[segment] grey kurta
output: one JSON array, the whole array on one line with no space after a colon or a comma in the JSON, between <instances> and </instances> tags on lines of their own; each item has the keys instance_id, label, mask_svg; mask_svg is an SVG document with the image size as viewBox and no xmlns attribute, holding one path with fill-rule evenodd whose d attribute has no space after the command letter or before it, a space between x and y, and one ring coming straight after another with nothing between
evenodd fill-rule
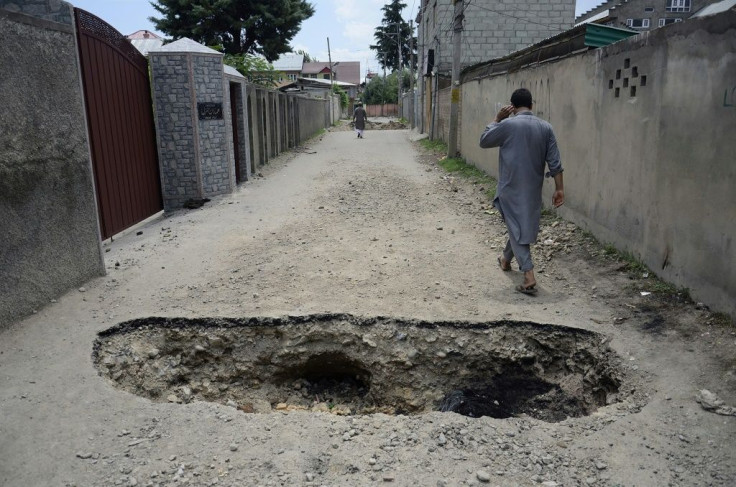
<instances>
[{"instance_id":1,"label":"grey kurta","mask_svg":"<svg viewBox=\"0 0 736 487\"><path fill-rule=\"evenodd\" d=\"M355 129L360 130L365 130L365 121L367 117L366 111L361 107L357 107L354 112L355 125Z\"/></svg>"},{"instance_id":2,"label":"grey kurta","mask_svg":"<svg viewBox=\"0 0 736 487\"><path fill-rule=\"evenodd\" d=\"M520 244L530 244L535 242L538 234L541 209L541 195L544 177L545 161L549 169L548 177L562 172L560 156L555 137L551 125L535 116L530 112L521 112L515 116L487 126L480 139L480 147L484 148L499 147L499 176L497 194L493 203L504 219L510 231Z\"/></svg>"}]
</instances>

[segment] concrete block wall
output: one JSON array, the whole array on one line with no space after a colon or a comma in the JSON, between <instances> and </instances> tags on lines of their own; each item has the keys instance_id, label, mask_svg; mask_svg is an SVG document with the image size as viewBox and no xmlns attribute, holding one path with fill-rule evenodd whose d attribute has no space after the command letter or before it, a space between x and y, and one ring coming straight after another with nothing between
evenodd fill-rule
<instances>
[{"instance_id":1,"label":"concrete block wall","mask_svg":"<svg viewBox=\"0 0 736 487\"><path fill-rule=\"evenodd\" d=\"M240 164L240 174L236 175L239 181L245 181L251 179L251 154L249 149L250 143L250 139L249 122L247 114L247 85L244 78L239 76L237 77L226 75L227 89L236 91L236 103L235 112L237 119L236 123L240 130L238 141L238 147L232 147L233 151L238 151ZM227 98L230 99L229 92Z\"/></svg>"},{"instance_id":2,"label":"concrete block wall","mask_svg":"<svg viewBox=\"0 0 736 487\"><path fill-rule=\"evenodd\" d=\"M301 97L296 100L297 113L300 121L299 128L299 143L305 141L319 132L329 126L329 116L330 104L329 100L314 99Z\"/></svg>"},{"instance_id":3,"label":"concrete block wall","mask_svg":"<svg viewBox=\"0 0 736 487\"><path fill-rule=\"evenodd\" d=\"M332 110L339 101L335 96L326 99L312 98L306 96L280 93L260 87L249 85L247 91L248 106L246 112L251 123L249 151L252 155L252 171L256 170L284 151L299 145L332 124L337 113Z\"/></svg>"},{"instance_id":4,"label":"concrete block wall","mask_svg":"<svg viewBox=\"0 0 736 487\"><path fill-rule=\"evenodd\" d=\"M506 55L512 52L529 46L573 27L574 23L575 0L480 0L466 3L462 34L463 38L461 63L463 67ZM454 7L451 0L424 0L418 32L420 55L430 49L435 49L435 65L440 73L450 73L452 64L452 44Z\"/></svg>"},{"instance_id":5,"label":"concrete block wall","mask_svg":"<svg viewBox=\"0 0 736 487\"><path fill-rule=\"evenodd\" d=\"M477 142L485 126L492 120L498 105L506 103L515 88L528 87L536 100L535 111L554 126L565 170L566 204L560 210L561 215L589 230L602 241L632 253L664 279L690 290L693 297L718 310L736 315L736 198L732 195L736 184L736 138L733 134L736 118L736 12L731 11L712 17L691 20L651 31L602 48L508 74L466 82L462 85L463 125L462 154L469 162L497 177L498 150L480 150ZM549 203L554 185L546 181L544 201Z\"/></svg>"},{"instance_id":6,"label":"concrete block wall","mask_svg":"<svg viewBox=\"0 0 736 487\"><path fill-rule=\"evenodd\" d=\"M68 4L56 2L57 12L39 9L40 18L14 10L0 9L0 64L3 68L0 80L0 222L0 328L38 309L62 294L105 272L100 241L96 203L76 42ZM52 18L67 19L63 23L51 21Z\"/></svg>"}]
</instances>

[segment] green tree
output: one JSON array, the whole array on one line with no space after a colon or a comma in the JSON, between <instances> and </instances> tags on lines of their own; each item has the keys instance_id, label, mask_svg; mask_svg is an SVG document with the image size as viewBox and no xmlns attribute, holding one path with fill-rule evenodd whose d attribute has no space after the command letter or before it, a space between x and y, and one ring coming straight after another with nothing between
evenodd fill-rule
<instances>
[{"instance_id":1,"label":"green tree","mask_svg":"<svg viewBox=\"0 0 736 487\"><path fill-rule=\"evenodd\" d=\"M296 54L302 55L304 58L304 62L318 62L318 59L314 58L306 51L302 49L301 49L294 52Z\"/></svg>"},{"instance_id":2,"label":"green tree","mask_svg":"<svg viewBox=\"0 0 736 487\"><path fill-rule=\"evenodd\" d=\"M223 61L226 64L235 68L253 84L260 85L268 88L272 88L277 85L278 80L282 73L275 70L271 64L261 57L248 54L239 55L225 54Z\"/></svg>"},{"instance_id":3,"label":"green tree","mask_svg":"<svg viewBox=\"0 0 736 487\"><path fill-rule=\"evenodd\" d=\"M376 105L386 103L397 103L398 92L397 85L397 74L393 73L385 77L375 77L370 80L364 89L363 96L364 103L371 105ZM403 81L406 81L408 87L409 76L407 71L402 77L402 86L404 86Z\"/></svg>"},{"instance_id":4,"label":"green tree","mask_svg":"<svg viewBox=\"0 0 736 487\"><path fill-rule=\"evenodd\" d=\"M409 67L411 38L412 33L410 25L404 21L401 15L402 10L408 5L400 0L393 0L382 8L384 15L381 25L375 29L374 37L377 42L369 48L376 51L380 66L387 69L399 70L402 67ZM399 63L397 42L401 43L401 63ZM416 39L414 39L414 46L416 46ZM400 39L397 41L397 32ZM416 61L413 66L416 67Z\"/></svg>"},{"instance_id":5,"label":"green tree","mask_svg":"<svg viewBox=\"0 0 736 487\"><path fill-rule=\"evenodd\" d=\"M150 3L162 16L148 18L159 31L176 38L187 37L206 45L222 45L226 54L260 54L268 61L274 61L281 54L291 52L289 42L298 33L302 22L314 14L314 6L305 0L155 0Z\"/></svg>"},{"instance_id":6,"label":"green tree","mask_svg":"<svg viewBox=\"0 0 736 487\"><path fill-rule=\"evenodd\" d=\"M388 103L397 103L398 92L397 85L397 74L393 73L384 77L375 77L370 80L365 87L363 93L363 97L364 103L370 105ZM401 75L402 91L408 91L410 87L410 74L408 70L402 70Z\"/></svg>"},{"instance_id":7,"label":"green tree","mask_svg":"<svg viewBox=\"0 0 736 487\"><path fill-rule=\"evenodd\" d=\"M349 97L347 92L336 84L332 84L332 89L333 93L339 96L341 108L346 109L349 101Z\"/></svg>"}]
</instances>

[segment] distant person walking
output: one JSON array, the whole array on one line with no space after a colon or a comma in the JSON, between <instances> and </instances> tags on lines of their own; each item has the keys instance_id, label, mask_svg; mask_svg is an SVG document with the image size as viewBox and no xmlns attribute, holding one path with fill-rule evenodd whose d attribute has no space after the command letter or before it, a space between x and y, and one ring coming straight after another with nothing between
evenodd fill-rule
<instances>
[{"instance_id":1,"label":"distant person walking","mask_svg":"<svg viewBox=\"0 0 736 487\"><path fill-rule=\"evenodd\" d=\"M358 104L354 111L353 118L355 125L355 129L357 133L357 138L363 138L363 132L365 129L365 123L367 120L367 114L365 110L362 106L362 104Z\"/></svg>"},{"instance_id":2,"label":"distant person walking","mask_svg":"<svg viewBox=\"0 0 736 487\"><path fill-rule=\"evenodd\" d=\"M537 291L530 248L530 244L535 242L539 231L545 163L549 169L546 176L554 178L555 186L552 203L555 208L564 204L563 170L552 125L532 114L532 96L528 89L520 88L511 95L511 105L501 108L492 123L487 126L480 139L480 148L499 147L499 177L497 191L493 204L499 211L508 229L508 240L502 256L497 259L502 271L511 271L511 260L515 257L524 277L523 283L515 287L518 292L533 295Z\"/></svg>"}]
</instances>

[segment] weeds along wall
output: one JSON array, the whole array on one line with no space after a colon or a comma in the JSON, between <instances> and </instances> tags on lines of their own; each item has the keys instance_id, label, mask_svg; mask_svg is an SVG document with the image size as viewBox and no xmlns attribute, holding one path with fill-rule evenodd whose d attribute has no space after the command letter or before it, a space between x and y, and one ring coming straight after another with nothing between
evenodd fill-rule
<instances>
[{"instance_id":1,"label":"weeds along wall","mask_svg":"<svg viewBox=\"0 0 736 487\"><path fill-rule=\"evenodd\" d=\"M513 90L522 86L531 89L537 114L551 123L555 129L565 171L566 202L559 214L591 231L600 240L634 254L661 277L681 287L689 288L693 297L717 310L736 315L736 134L736 12L730 11L718 15L675 24L557 61L485 78L474 78L472 70L463 73L462 96L462 155L471 163L493 175L497 175L498 149L484 150L478 147L479 136L501 106L507 103ZM544 202L551 202L553 182L546 180Z\"/></svg>"},{"instance_id":2,"label":"weeds along wall","mask_svg":"<svg viewBox=\"0 0 736 487\"><path fill-rule=\"evenodd\" d=\"M63 293L105 273L100 244L96 203L86 130L84 103L77 59L77 50L69 5L57 2L55 10L40 4L29 10L33 15L4 9L0 2L0 64L3 68L0 85L0 233L0 328L18 318L42 307Z\"/></svg>"}]
</instances>

